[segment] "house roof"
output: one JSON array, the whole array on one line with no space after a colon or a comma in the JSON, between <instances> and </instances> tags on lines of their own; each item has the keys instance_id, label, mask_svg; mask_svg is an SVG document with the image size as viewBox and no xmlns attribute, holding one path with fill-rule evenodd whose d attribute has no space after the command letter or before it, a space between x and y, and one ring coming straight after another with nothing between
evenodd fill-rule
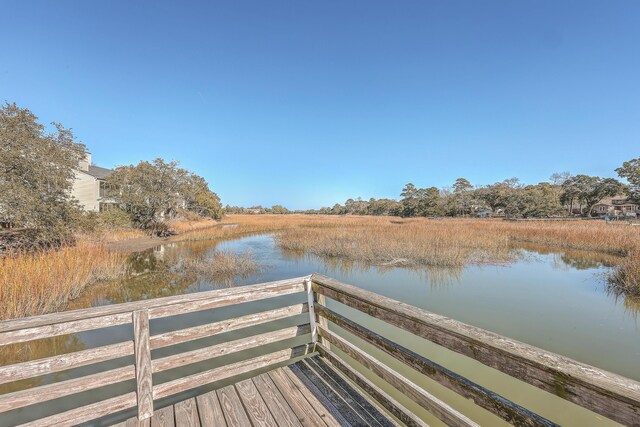
<instances>
[{"instance_id":1,"label":"house roof","mask_svg":"<svg viewBox=\"0 0 640 427\"><path fill-rule=\"evenodd\" d=\"M89 165L88 170L89 171L84 171L88 174L96 178L101 179L106 179L109 175L113 173L113 170L96 166L93 165Z\"/></svg>"}]
</instances>

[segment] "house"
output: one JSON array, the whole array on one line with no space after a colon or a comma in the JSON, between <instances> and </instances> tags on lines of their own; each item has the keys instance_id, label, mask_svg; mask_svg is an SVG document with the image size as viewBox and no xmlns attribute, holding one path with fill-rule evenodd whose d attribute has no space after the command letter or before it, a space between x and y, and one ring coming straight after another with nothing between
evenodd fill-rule
<instances>
[{"instance_id":1,"label":"house","mask_svg":"<svg viewBox=\"0 0 640 427\"><path fill-rule=\"evenodd\" d=\"M600 202L593 206L592 212L598 216L637 216L640 211L639 204L631 203L626 196L615 196L603 199Z\"/></svg>"},{"instance_id":2,"label":"house","mask_svg":"<svg viewBox=\"0 0 640 427\"><path fill-rule=\"evenodd\" d=\"M106 178L113 172L112 170L96 166L91 163L91 154L87 153L86 158L80 161L73 184L71 192L72 196L78 201L80 206L86 211L92 211L96 212L105 210L114 205L113 203L105 199Z\"/></svg>"}]
</instances>

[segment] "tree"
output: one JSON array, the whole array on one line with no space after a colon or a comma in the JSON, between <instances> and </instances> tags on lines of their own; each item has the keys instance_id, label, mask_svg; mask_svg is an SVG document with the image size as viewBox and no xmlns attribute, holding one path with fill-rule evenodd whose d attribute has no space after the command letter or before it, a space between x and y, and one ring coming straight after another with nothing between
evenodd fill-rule
<instances>
[{"instance_id":1,"label":"tree","mask_svg":"<svg viewBox=\"0 0 640 427\"><path fill-rule=\"evenodd\" d=\"M453 190L453 199L456 206L456 213L459 214L464 215L470 212L472 199L472 194L473 186L467 179L463 178L458 178L452 186Z\"/></svg>"},{"instance_id":2,"label":"tree","mask_svg":"<svg viewBox=\"0 0 640 427\"><path fill-rule=\"evenodd\" d=\"M281 205L273 205L271 208L271 213L274 214L278 214L282 215L290 213L289 209Z\"/></svg>"},{"instance_id":3,"label":"tree","mask_svg":"<svg viewBox=\"0 0 640 427\"><path fill-rule=\"evenodd\" d=\"M198 213L218 218L221 214L220 203L217 195L210 191L204 179L184 169L178 167L178 163L174 161L166 162L158 157L152 163L143 161L136 165L122 166L117 168L107 179L107 197L112 199L131 215L134 224L144 229L161 229L164 218L172 218L176 216L180 208L191 209Z\"/></svg>"},{"instance_id":4,"label":"tree","mask_svg":"<svg viewBox=\"0 0 640 427\"><path fill-rule=\"evenodd\" d=\"M417 215L418 209L417 190L413 183L407 183L401 192L401 216L406 217L413 217Z\"/></svg>"},{"instance_id":5,"label":"tree","mask_svg":"<svg viewBox=\"0 0 640 427\"><path fill-rule=\"evenodd\" d=\"M481 188L475 194L490 207L494 213L501 209L505 215L510 217L521 215L520 211L522 204L519 198L521 194L520 191L522 187L519 182L518 178L512 178Z\"/></svg>"},{"instance_id":6,"label":"tree","mask_svg":"<svg viewBox=\"0 0 640 427\"><path fill-rule=\"evenodd\" d=\"M621 178L626 179L629 184L628 193L632 201L636 203L640 203L640 158L636 158L623 163L623 165L615 170Z\"/></svg>"},{"instance_id":7,"label":"tree","mask_svg":"<svg viewBox=\"0 0 640 427\"><path fill-rule=\"evenodd\" d=\"M185 175L184 182L179 191L185 203L185 208L202 216L212 218L216 220L222 218L222 209L219 197L214 192L210 190L208 184L205 179L195 174L189 172Z\"/></svg>"},{"instance_id":8,"label":"tree","mask_svg":"<svg viewBox=\"0 0 640 427\"><path fill-rule=\"evenodd\" d=\"M520 197L518 197L519 206L518 210L523 217L548 217L557 215L562 211L562 207L559 202L556 194L555 185L544 182L536 185L531 185L524 187L521 191Z\"/></svg>"},{"instance_id":9,"label":"tree","mask_svg":"<svg viewBox=\"0 0 640 427\"><path fill-rule=\"evenodd\" d=\"M28 228L27 236L29 243L47 246L61 244L72 239L71 232L81 212L69 194L79 161L86 156L84 145L77 143L72 132L57 123L52 123L55 128L55 133L47 133L36 117L30 110L7 103L0 110L0 222L16 227Z\"/></svg>"},{"instance_id":10,"label":"tree","mask_svg":"<svg viewBox=\"0 0 640 427\"><path fill-rule=\"evenodd\" d=\"M562 185L565 194L562 199L577 198L586 210L581 207L581 213L586 216L590 216L592 212L593 206L606 197L611 197L617 195L625 190L625 186L614 178L604 178L579 174L568 179Z\"/></svg>"},{"instance_id":11,"label":"tree","mask_svg":"<svg viewBox=\"0 0 640 427\"><path fill-rule=\"evenodd\" d=\"M403 189L401 193L402 197L400 211L401 216L405 217L426 216L433 216L442 215L444 211L441 203L440 192L436 187L424 188L416 188L413 184L409 183Z\"/></svg>"}]
</instances>

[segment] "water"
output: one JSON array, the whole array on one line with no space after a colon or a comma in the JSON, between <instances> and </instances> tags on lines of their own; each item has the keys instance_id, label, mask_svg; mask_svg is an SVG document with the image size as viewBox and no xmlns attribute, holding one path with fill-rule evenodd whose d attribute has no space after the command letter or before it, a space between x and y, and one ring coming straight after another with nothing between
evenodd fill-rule
<instances>
[{"instance_id":1,"label":"water","mask_svg":"<svg viewBox=\"0 0 640 427\"><path fill-rule=\"evenodd\" d=\"M74 303L74 307L116 303L296 277L318 272L377 293L405 302L640 381L640 325L637 318L638 307L631 302L606 294L602 276L606 269L607 259L597 255L579 252L550 252L534 247L521 248L518 261L507 265L468 266L458 270L415 270L403 268L383 268L283 251L278 248L270 235L260 235L220 243L202 242L166 245L131 257L133 276L124 281L94 287ZM590 412L506 376L475 362L333 302L332 308L399 343L563 425L616 425ZM244 277L208 280L181 273L174 266L187 256L209 256L215 249L240 253L250 252L263 268ZM352 341L482 425L502 425L500 420L462 398L350 336ZM127 326L57 338L54 346L51 339L31 351L36 358L120 341L132 337ZM209 312L152 323L152 333L182 328L217 318L235 317L251 309L254 305L219 310L213 315ZM386 385L385 389L432 425L441 425L434 419ZM56 381L87 373L95 366L55 375ZM42 404L29 411L29 417L51 411L51 404ZM11 423L25 416L26 411L15 411L4 419ZM205 343L189 344L180 350L211 344L230 337L217 337ZM107 363L109 367L132 363L124 359ZM131 384L125 383L111 392L130 388ZM108 391L93 392L104 398ZM175 376L183 375L186 371L176 370ZM55 380L45 377L44 383ZM262 310L267 302L260 302Z\"/></svg>"}]
</instances>

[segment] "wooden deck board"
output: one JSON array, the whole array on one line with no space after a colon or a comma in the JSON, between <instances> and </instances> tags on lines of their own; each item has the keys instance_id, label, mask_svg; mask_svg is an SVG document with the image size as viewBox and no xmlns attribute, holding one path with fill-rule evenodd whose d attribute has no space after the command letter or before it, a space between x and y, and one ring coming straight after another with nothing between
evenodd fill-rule
<instances>
[{"instance_id":1,"label":"wooden deck board","mask_svg":"<svg viewBox=\"0 0 640 427\"><path fill-rule=\"evenodd\" d=\"M213 391L202 395L198 395L196 399L202 427L225 427L227 426L218 397L215 391Z\"/></svg>"},{"instance_id":2,"label":"wooden deck board","mask_svg":"<svg viewBox=\"0 0 640 427\"><path fill-rule=\"evenodd\" d=\"M195 398L192 398L175 404L174 407L175 421L176 427L200 427L200 422Z\"/></svg>"},{"instance_id":3,"label":"wooden deck board","mask_svg":"<svg viewBox=\"0 0 640 427\"><path fill-rule=\"evenodd\" d=\"M315 357L244 380L232 385L188 399L160 409L156 409L151 419L140 422L133 418L119 425L134 426L143 425L147 426L204 427L250 426L286 427L388 426L395 424L363 395L330 370L334 369Z\"/></svg>"}]
</instances>

